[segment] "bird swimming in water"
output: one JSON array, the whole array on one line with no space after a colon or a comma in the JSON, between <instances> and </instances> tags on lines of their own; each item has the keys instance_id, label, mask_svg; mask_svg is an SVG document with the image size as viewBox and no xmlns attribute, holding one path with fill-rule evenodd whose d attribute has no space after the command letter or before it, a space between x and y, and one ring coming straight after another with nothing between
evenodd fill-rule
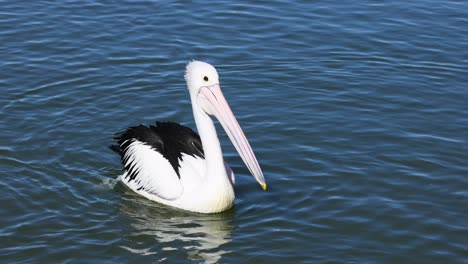
<instances>
[{"instance_id":1,"label":"bird swimming in water","mask_svg":"<svg viewBox=\"0 0 468 264\"><path fill-rule=\"evenodd\" d=\"M223 127L245 164L259 184L266 190L266 184L264 176L253 151L222 93L220 86L218 73L212 65L199 61L190 61L186 67L185 78L190 95L193 113L199 135L189 128L173 122L156 122L155 126L146 126L142 125L131 127L115 136L117 143L110 148L119 154L124 168L124 172L120 179L123 183L135 192L151 200L189 211L205 213L212 213L224 211L232 207L234 203L234 187L235 179L234 174L228 165L224 162L221 147L213 121L210 116L215 116Z\"/></svg>"}]
</instances>

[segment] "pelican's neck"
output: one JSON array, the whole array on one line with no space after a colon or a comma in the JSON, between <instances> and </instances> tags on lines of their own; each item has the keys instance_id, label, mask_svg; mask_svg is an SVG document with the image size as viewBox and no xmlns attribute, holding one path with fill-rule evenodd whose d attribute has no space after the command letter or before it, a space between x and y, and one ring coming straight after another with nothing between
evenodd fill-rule
<instances>
[{"instance_id":1,"label":"pelican's neck","mask_svg":"<svg viewBox=\"0 0 468 264\"><path fill-rule=\"evenodd\" d=\"M227 179L222 152L221 146L217 134L214 123L210 116L203 111L198 105L196 101L192 101L192 105L194 117L197 128L203 147L205 157L206 167L207 168L205 177L209 178L220 179Z\"/></svg>"}]
</instances>

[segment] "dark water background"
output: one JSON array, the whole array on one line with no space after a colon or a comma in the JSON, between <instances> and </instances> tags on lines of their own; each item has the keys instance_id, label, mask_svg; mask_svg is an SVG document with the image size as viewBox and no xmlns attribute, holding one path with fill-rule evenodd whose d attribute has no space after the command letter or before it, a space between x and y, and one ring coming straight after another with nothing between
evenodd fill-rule
<instances>
[{"instance_id":1,"label":"dark water background","mask_svg":"<svg viewBox=\"0 0 468 264\"><path fill-rule=\"evenodd\" d=\"M56 262L121 263L185 263L189 262L258 263L468 263L468 1L397 1L242 1L235 3L213 1L0 1L0 262L5 263ZM225 95L257 154L270 187L264 193L248 172L224 133L220 133L226 159L237 174L236 206L223 214L205 215L182 212L139 197L114 180L122 170L118 158L108 148L113 133L140 123L149 124L157 120L172 120L194 127L189 98L183 77L185 65L189 59L203 60L217 66Z\"/></svg>"}]
</instances>

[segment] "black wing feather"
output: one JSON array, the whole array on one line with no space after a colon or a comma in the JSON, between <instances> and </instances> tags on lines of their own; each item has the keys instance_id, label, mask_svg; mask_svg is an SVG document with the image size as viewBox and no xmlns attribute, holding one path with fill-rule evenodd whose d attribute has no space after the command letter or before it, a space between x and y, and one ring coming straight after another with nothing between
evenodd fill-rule
<instances>
[{"instance_id":1,"label":"black wing feather","mask_svg":"<svg viewBox=\"0 0 468 264\"><path fill-rule=\"evenodd\" d=\"M115 135L114 139L117 141L118 144L110 146L110 149L119 154L121 157L123 165L128 164L125 168L132 181L138 173L124 158L130 144L137 140L151 147L163 155L170 163L180 179L179 169L180 167L179 163L183 153L193 156L204 158L204 153L201 141L199 135L189 128L173 122L156 122L156 126L149 126L149 127L142 125L131 127L124 131Z\"/></svg>"}]
</instances>

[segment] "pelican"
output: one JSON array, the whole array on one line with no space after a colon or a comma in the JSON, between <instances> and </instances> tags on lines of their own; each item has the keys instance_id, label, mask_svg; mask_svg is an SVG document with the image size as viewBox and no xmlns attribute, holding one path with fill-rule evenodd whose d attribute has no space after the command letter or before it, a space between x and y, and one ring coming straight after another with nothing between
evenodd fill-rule
<instances>
[{"instance_id":1,"label":"pelican","mask_svg":"<svg viewBox=\"0 0 468 264\"><path fill-rule=\"evenodd\" d=\"M214 213L226 210L233 206L235 196L233 187L235 182L234 174L228 165L224 163L220 142L211 116L215 116L219 121L252 175L265 191L267 186L261 169L253 151L222 93L217 72L213 66L207 63L199 61L190 61L186 67L185 77L191 100L193 114L199 135L189 128L173 122L156 122L156 126L148 126L140 125L129 128L115 136L116 144L110 147L120 155L124 170L119 179L133 191L151 200L185 210L203 213Z\"/></svg>"}]
</instances>

